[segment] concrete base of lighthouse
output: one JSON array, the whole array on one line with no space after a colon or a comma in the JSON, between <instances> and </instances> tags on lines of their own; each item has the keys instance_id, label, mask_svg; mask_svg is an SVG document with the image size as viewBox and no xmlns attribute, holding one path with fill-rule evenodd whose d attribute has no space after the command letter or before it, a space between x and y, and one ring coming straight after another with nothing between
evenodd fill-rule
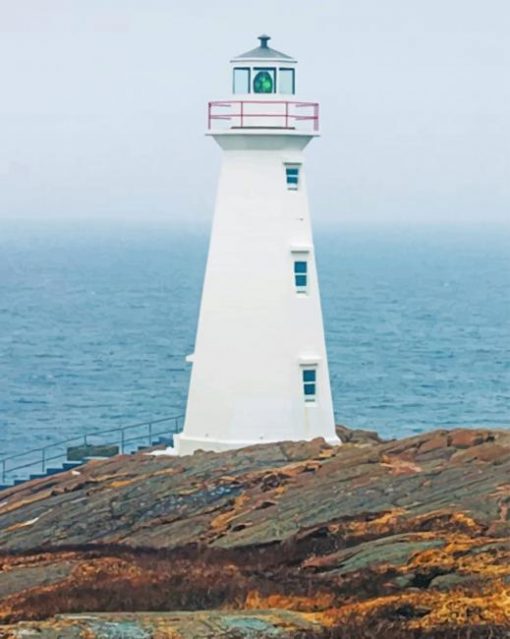
<instances>
[{"instance_id":1,"label":"concrete base of lighthouse","mask_svg":"<svg viewBox=\"0 0 510 639\"><path fill-rule=\"evenodd\" d=\"M178 455L190 455L199 450L215 452L221 452L263 444L272 444L281 443L281 440L240 440L236 441L232 440L225 441L213 440L206 438L192 438L181 434L174 437L174 446ZM325 439L326 443L332 446L337 446L342 443L337 437ZM302 440L306 442L311 440Z\"/></svg>"}]
</instances>

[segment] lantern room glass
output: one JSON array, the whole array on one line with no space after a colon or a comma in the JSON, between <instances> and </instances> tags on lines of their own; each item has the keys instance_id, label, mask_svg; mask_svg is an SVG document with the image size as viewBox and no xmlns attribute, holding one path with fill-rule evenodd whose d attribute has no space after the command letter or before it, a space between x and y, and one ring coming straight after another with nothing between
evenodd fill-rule
<instances>
[{"instance_id":1,"label":"lantern room glass","mask_svg":"<svg viewBox=\"0 0 510 639\"><path fill-rule=\"evenodd\" d=\"M254 69L253 92L259 94L269 94L275 92L275 69Z\"/></svg>"},{"instance_id":2,"label":"lantern room glass","mask_svg":"<svg viewBox=\"0 0 510 639\"><path fill-rule=\"evenodd\" d=\"M278 74L278 93L285 95L293 95L295 92L295 76L294 69L280 68Z\"/></svg>"},{"instance_id":3,"label":"lantern room glass","mask_svg":"<svg viewBox=\"0 0 510 639\"><path fill-rule=\"evenodd\" d=\"M234 94L248 94L250 91L250 68L234 68L233 85L233 90Z\"/></svg>"}]
</instances>

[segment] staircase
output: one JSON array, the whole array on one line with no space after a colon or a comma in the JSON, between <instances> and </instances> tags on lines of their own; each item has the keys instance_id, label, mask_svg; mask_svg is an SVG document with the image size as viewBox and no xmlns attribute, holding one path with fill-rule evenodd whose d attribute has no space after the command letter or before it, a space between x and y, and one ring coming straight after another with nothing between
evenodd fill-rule
<instances>
[{"instance_id":1,"label":"staircase","mask_svg":"<svg viewBox=\"0 0 510 639\"><path fill-rule=\"evenodd\" d=\"M113 429L91 432L81 436L60 441L0 459L0 492L32 480L48 477L72 470L92 460L103 460L118 454L132 454L157 447L173 446L173 436L182 429L183 415L178 415L151 420Z\"/></svg>"}]
</instances>

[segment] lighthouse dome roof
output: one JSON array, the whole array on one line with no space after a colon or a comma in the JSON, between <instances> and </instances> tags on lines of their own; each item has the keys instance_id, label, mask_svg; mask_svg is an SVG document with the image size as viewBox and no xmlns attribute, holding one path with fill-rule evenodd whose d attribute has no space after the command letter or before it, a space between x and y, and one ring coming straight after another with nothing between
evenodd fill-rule
<instances>
[{"instance_id":1,"label":"lighthouse dome roof","mask_svg":"<svg viewBox=\"0 0 510 639\"><path fill-rule=\"evenodd\" d=\"M268 42L271 38L267 35L263 35L259 36L260 44L259 46L251 50L237 56L232 61L251 59L250 60L258 59L265 60L283 60L295 62L295 59L288 55L274 49L268 46Z\"/></svg>"}]
</instances>

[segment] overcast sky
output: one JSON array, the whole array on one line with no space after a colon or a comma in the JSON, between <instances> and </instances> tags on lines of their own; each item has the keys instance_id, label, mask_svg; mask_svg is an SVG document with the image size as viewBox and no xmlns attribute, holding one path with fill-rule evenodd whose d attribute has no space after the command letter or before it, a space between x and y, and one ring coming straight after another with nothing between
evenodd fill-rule
<instances>
[{"instance_id":1,"label":"overcast sky","mask_svg":"<svg viewBox=\"0 0 510 639\"><path fill-rule=\"evenodd\" d=\"M253 2L229 0L0 0L0 218L97 219L168 221L193 227L209 223L212 212L221 152L205 135L207 100L228 97L230 86L228 59L257 45L256 37L264 31L272 35L272 47L297 57L299 96L321 101L323 135L308 148L307 171L313 214L316 223L400 224L405 223L508 223L510 211L510 0L260 0Z\"/></svg>"}]
</instances>

